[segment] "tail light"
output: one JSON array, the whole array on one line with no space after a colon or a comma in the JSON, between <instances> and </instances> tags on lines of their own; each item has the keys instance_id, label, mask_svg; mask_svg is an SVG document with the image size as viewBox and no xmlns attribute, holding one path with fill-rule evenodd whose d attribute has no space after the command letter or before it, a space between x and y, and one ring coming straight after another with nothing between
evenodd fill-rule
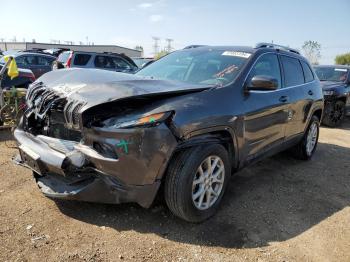
<instances>
[{"instance_id":1,"label":"tail light","mask_svg":"<svg viewBox=\"0 0 350 262\"><path fill-rule=\"evenodd\" d=\"M66 67L70 68L71 66L72 59L73 55L73 52L71 52L68 58L66 65Z\"/></svg>"}]
</instances>

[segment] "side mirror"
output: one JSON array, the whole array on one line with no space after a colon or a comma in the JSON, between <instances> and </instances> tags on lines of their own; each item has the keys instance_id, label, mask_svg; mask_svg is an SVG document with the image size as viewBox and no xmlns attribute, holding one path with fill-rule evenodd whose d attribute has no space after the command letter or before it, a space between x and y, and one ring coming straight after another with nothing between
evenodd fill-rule
<instances>
[{"instance_id":1,"label":"side mirror","mask_svg":"<svg viewBox=\"0 0 350 262\"><path fill-rule=\"evenodd\" d=\"M258 76L254 76L248 84L246 88L249 92L250 90L269 91L276 90L278 86L278 80L272 77L263 75L256 75Z\"/></svg>"}]
</instances>

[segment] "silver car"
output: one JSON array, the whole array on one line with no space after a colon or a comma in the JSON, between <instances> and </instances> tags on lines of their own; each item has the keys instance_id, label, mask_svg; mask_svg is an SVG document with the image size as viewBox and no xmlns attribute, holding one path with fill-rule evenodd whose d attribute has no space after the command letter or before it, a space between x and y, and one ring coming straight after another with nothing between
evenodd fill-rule
<instances>
[{"instance_id":1,"label":"silver car","mask_svg":"<svg viewBox=\"0 0 350 262\"><path fill-rule=\"evenodd\" d=\"M94 68L119 72L132 73L137 72L138 68L131 58L123 54L111 53L96 53L92 52L70 51L65 51L60 54L57 59L52 65L52 69L55 70L63 68L74 68L72 67L81 68Z\"/></svg>"}]
</instances>

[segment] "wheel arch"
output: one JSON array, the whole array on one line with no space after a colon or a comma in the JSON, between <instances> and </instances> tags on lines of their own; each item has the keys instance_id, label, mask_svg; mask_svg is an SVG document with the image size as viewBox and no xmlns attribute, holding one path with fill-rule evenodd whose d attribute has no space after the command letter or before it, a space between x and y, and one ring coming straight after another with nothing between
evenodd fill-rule
<instances>
[{"instance_id":1,"label":"wheel arch","mask_svg":"<svg viewBox=\"0 0 350 262\"><path fill-rule=\"evenodd\" d=\"M311 113L311 117L315 115L316 116L317 116L320 122L321 122L323 114L323 110L321 108L317 108L319 109L314 110L312 114Z\"/></svg>"},{"instance_id":2,"label":"wheel arch","mask_svg":"<svg viewBox=\"0 0 350 262\"><path fill-rule=\"evenodd\" d=\"M228 152L231 163L232 171L238 168L239 159L238 144L236 135L233 129L227 126L215 126L217 127L212 127L193 131L185 135L183 141L179 143L174 152L176 152L185 148L193 147L194 146L212 143L219 143L223 145Z\"/></svg>"}]
</instances>

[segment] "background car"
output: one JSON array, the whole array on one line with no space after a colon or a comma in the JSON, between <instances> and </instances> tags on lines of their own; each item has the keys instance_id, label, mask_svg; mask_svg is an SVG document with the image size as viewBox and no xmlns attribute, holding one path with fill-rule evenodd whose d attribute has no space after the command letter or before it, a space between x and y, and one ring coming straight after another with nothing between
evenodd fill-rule
<instances>
[{"instance_id":1,"label":"background car","mask_svg":"<svg viewBox=\"0 0 350 262\"><path fill-rule=\"evenodd\" d=\"M62 52L69 51L69 49L63 48L51 48L53 49L48 49L41 51L44 53L52 55L56 57L58 57Z\"/></svg>"},{"instance_id":2,"label":"background car","mask_svg":"<svg viewBox=\"0 0 350 262\"><path fill-rule=\"evenodd\" d=\"M94 68L127 73L132 73L137 71L138 67L131 58L127 56L122 54L112 53L96 53L92 52L70 51L65 51L60 54L57 59L52 65L52 69L55 70L63 68L71 68L75 67L80 68Z\"/></svg>"},{"instance_id":3,"label":"background car","mask_svg":"<svg viewBox=\"0 0 350 262\"><path fill-rule=\"evenodd\" d=\"M350 66L330 65L324 65L320 66L315 66L315 71L317 75L321 82L322 87L325 100L325 108L324 115L322 123L328 126L333 127L339 126L342 122L346 114L350 114Z\"/></svg>"},{"instance_id":4,"label":"background car","mask_svg":"<svg viewBox=\"0 0 350 262\"><path fill-rule=\"evenodd\" d=\"M38 78L45 73L51 71L52 69L52 64L53 62L56 58L53 56L46 54L45 54L38 52L21 51L12 53L11 54L15 59L18 68L30 69L36 78ZM0 58L0 65L3 65L5 62L3 58Z\"/></svg>"},{"instance_id":5,"label":"background car","mask_svg":"<svg viewBox=\"0 0 350 262\"><path fill-rule=\"evenodd\" d=\"M138 67L140 69L154 62L154 59L152 58L136 57L132 58L132 59L134 62Z\"/></svg>"},{"instance_id":6,"label":"background car","mask_svg":"<svg viewBox=\"0 0 350 262\"><path fill-rule=\"evenodd\" d=\"M15 87L24 88L28 88L29 84L33 83L35 80L36 79L32 71L28 69L24 69L20 68L17 70L19 71L19 75L13 79L11 80L9 76L8 76L6 72L3 79L1 82L1 88L4 89L9 89L14 86ZM0 67L0 71L2 67L2 65L1 64Z\"/></svg>"}]
</instances>

